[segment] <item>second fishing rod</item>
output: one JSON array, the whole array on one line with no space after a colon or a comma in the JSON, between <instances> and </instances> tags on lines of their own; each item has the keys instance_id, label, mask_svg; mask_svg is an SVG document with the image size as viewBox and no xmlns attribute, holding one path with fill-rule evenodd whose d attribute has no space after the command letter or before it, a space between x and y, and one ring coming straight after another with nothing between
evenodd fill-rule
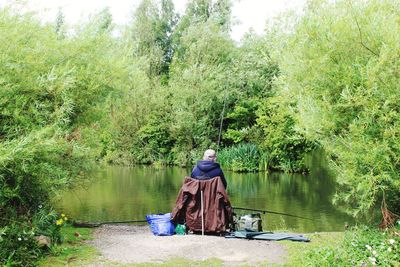
<instances>
[{"instance_id":1,"label":"second fishing rod","mask_svg":"<svg viewBox=\"0 0 400 267\"><path fill-rule=\"evenodd\" d=\"M239 210L252 211L261 213L265 214L270 213L268 214L273 214L287 216L292 217L309 220L314 220L314 219L301 216L291 214L280 212L273 211L269 210L257 209L241 207L233 206L231 207L235 210Z\"/></svg>"}]
</instances>

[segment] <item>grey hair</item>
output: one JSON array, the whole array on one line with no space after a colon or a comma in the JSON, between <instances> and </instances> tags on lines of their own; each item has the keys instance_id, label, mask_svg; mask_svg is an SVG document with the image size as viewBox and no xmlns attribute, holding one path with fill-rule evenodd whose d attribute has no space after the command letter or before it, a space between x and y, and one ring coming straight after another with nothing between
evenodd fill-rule
<instances>
[{"instance_id":1,"label":"grey hair","mask_svg":"<svg viewBox=\"0 0 400 267\"><path fill-rule=\"evenodd\" d=\"M212 161L214 161L216 157L216 153L215 151L211 149L207 149L204 153L203 158L203 160Z\"/></svg>"}]
</instances>

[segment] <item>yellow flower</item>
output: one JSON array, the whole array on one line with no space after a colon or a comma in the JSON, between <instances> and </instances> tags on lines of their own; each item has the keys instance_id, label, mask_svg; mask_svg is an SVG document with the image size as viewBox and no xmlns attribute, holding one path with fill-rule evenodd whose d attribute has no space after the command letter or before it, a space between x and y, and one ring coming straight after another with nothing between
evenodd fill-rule
<instances>
[{"instance_id":1,"label":"yellow flower","mask_svg":"<svg viewBox=\"0 0 400 267\"><path fill-rule=\"evenodd\" d=\"M65 217L65 213L64 215L62 212L61 217Z\"/></svg>"},{"instance_id":2,"label":"yellow flower","mask_svg":"<svg viewBox=\"0 0 400 267\"><path fill-rule=\"evenodd\" d=\"M63 219L60 219L56 221L56 225L61 225L63 223Z\"/></svg>"},{"instance_id":3,"label":"yellow flower","mask_svg":"<svg viewBox=\"0 0 400 267\"><path fill-rule=\"evenodd\" d=\"M69 219L66 217L64 217L64 220L67 221Z\"/></svg>"}]
</instances>

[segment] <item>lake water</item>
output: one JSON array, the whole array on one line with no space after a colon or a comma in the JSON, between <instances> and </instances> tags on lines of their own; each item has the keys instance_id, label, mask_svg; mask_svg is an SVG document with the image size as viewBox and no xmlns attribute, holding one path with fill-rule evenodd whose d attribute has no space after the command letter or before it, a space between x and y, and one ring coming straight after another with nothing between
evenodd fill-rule
<instances>
[{"instance_id":1,"label":"lake water","mask_svg":"<svg viewBox=\"0 0 400 267\"><path fill-rule=\"evenodd\" d=\"M287 229L298 232L333 231L343 231L345 222L352 224L352 219L348 216L334 207L330 201L335 190L333 178L321 165L314 163L311 173L307 175L278 173L265 173L267 172L242 174L225 171L225 175L228 183L228 195L233 206L268 210L312 218L312 220L270 214L262 215L263 231L282 229ZM64 193L62 199L56 204L60 210L75 220L93 221L144 220L146 214L166 213L171 212L184 177L189 174L190 170L175 167L157 168L145 166L129 167L105 166L95 173L90 184ZM238 214L250 213L237 211Z\"/></svg>"}]
</instances>

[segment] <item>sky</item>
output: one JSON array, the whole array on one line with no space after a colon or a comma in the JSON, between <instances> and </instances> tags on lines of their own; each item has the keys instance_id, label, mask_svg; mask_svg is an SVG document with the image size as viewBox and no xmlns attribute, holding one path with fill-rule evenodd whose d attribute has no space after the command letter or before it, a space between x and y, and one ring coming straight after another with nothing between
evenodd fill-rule
<instances>
[{"instance_id":1,"label":"sky","mask_svg":"<svg viewBox=\"0 0 400 267\"><path fill-rule=\"evenodd\" d=\"M67 23L76 23L91 14L101 10L105 7L109 7L112 14L114 22L118 24L123 24L130 20L132 12L139 4L141 0L27 0L29 7L34 10L39 11L42 19L46 21L54 21L59 8L62 9ZM233 15L235 19L238 23L233 26L231 35L234 40L239 41L243 34L251 28L260 35L263 31L267 20L277 16L282 12L289 10L301 10L305 4L306 0L234 0ZM175 8L179 13L183 13L188 0L174 0ZM12 2L17 0L0 0L1 1Z\"/></svg>"}]
</instances>

